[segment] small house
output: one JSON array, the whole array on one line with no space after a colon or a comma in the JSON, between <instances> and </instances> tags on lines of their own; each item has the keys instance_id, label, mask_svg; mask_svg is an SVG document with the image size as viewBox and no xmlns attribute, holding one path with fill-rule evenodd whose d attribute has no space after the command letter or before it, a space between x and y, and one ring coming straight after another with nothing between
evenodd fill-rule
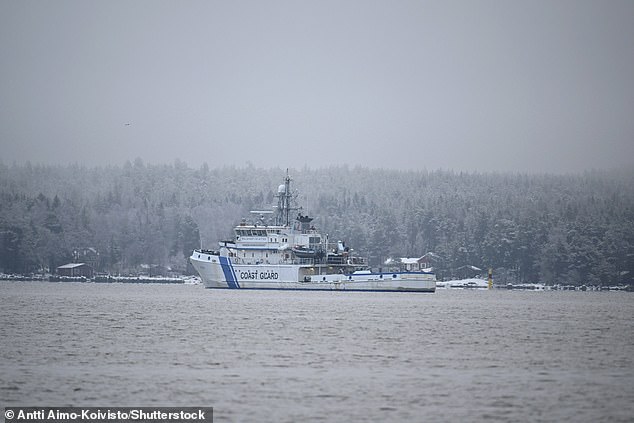
<instances>
[{"instance_id":1,"label":"small house","mask_svg":"<svg viewBox=\"0 0 634 423\"><path fill-rule=\"evenodd\" d=\"M483 274L484 271L482 269L472 265L467 265L457 268L454 272L456 277L460 279L465 279L474 278Z\"/></svg>"},{"instance_id":2,"label":"small house","mask_svg":"<svg viewBox=\"0 0 634 423\"><path fill-rule=\"evenodd\" d=\"M398 259L389 259L384 263L389 267L398 267L402 270L407 271L433 271L440 259L438 255L432 252L430 252L420 257L412 258L403 257Z\"/></svg>"},{"instance_id":3,"label":"small house","mask_svg":"<svg viewBox=\"0 0 634 423\"><path fill-rule=\"evenodd\" d=\"M70 263L57 267L57 273L59 276L76 277L82 277L91 278L93 275L93 268L85 263Z\"/></svg>"}]
</instances>

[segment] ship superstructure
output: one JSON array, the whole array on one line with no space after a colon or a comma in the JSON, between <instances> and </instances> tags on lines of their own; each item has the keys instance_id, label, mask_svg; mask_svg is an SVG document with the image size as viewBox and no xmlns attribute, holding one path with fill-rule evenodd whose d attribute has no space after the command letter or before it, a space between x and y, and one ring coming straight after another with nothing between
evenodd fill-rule
<instances>
[{"instance_id":1,"label":"ship superstructure","mask_svg":"<svg viewBox=\"0 0 634 423\"><path fill-rule=\"evenodd\" d=\"M294 207L294 197L291 191L291 179L288 173L277 191L277 206L271 211L259 210L251 212L252 218L249 222L245 219L234 228L234 236L232 240L219 241L219 250L194 250L189 260L201 276L204 286L208 288L276 289L411 291L435 292L435 274L423 272L371 272L365 258L358 256L341 241L331 242L328 236L318 232L312 223L313 219L301 213L301 209Z\"/></svg>"}]
</instances>

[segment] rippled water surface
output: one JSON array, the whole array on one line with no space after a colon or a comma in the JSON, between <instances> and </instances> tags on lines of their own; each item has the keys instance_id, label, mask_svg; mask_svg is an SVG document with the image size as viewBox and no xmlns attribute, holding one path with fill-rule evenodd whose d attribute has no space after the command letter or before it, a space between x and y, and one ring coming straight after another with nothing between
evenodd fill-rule
<instances>
[{"instance_id":1,"label":"rippled water surface","mask_svg":"<svg viewBox=\"0 0 634 423\"><path fill-rule=\"evenodd\" d=\"M358 293L208 290L198 286L17 282L0 282L0 400L4 405L143 406L213 406L215 422L280 421L631 421L634 417L634 294L619 292L543 292L440 290L433 294L407 293Z\"/></svg>"}]
</instances>

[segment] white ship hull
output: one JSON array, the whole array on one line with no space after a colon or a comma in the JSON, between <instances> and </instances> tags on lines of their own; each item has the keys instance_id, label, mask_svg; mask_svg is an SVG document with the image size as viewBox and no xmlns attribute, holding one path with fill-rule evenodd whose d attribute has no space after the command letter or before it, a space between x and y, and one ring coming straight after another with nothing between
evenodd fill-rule
<instances>
[{"instance_id":1,"label":"white ship hull","mask_svg":"<svg viewBox=\"0 0 634 423\"><path fill-rule=\"evenodd\" d=\"M436 284L434 275L421 272L401 272L389 273L355 272L350 274L336 273L328 273L328 266L322 265L276 264L240 264L232 262L231 258L207 253L197 250L190 256L190 261L201 277L203 285L207 288L242 289L310 290L386 291L429 292L435 292Z\"/></svg>"},{"instance_id":2,"label":"white ship hull","mask_svg":"<svg viewBox=\"0 0 634 423\"><path fill-rule=\"evenodd\" d=\"M301 213L301 209L293 205L294 195L290 186L291 178L287 175L283 184L278 187L277 206L272 211L258 210L250 212L256 216L249 223L245 218L234 229L234 237L229 240L219 241L219 251L201 249L193 251L190 261L199 274L205 287L210 288L241 289L312 290L391 291L436 292L435 274L423 272L397 272L377 273L370 271L366 260L340 240L335 243L330 242L328 235L322 235L312 224L313 218ZM292 211L299 211L294 220L291 216Z\"/></svg>"}]
</instances>

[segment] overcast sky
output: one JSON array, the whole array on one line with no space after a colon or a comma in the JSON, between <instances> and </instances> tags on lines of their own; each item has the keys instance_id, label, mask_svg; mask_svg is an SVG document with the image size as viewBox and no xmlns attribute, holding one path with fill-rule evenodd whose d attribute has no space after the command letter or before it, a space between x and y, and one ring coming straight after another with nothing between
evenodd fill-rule
<instances>
[{"instance_id":1,"label":"overcast sky","mask_svg":"<svg viewBox=\"0 0 634 423\"><path fill-rule=\"evenodd\" d=\"M4 163L119 164L140 157L147 163L171 163L177 158L196 168L206 161L211 167L251 163L259 167L318 167L343 164L406 169L447 169L472 171L567 172L634 165L634 1L538 1L365 1L26 1L0 0L0 161Z\"/></svg>"}]
</instances>

